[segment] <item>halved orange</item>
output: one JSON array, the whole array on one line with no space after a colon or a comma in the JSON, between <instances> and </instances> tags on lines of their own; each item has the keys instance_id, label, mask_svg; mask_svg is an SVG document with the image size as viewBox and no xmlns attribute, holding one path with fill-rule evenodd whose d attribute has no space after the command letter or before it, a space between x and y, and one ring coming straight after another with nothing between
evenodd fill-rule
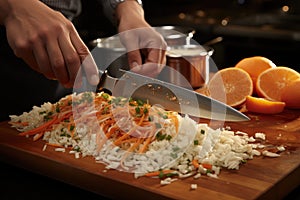
<instances>
[{"instance_id":1,"label":"halved orange","mask_svg":"<svg viewBox=\"0 0 300 200\"><path fill-rule=\"evenodd\" d=\"M251 112L266 114L274 114L279 113L283 111L285 107L285 103L284 102L276 101L271 101L264 98L255 97L251 96L247 96L246 99L245 106L246 104L246 109Z\"/></svg>"},{"instance_id":2,"label":"halved orange","mask_svg":"<svg viewBox=\"0 0 300 200\"><path fill-rule=\"evenodd\" d=\"M271 68L266 70L259 75L257 79L256 86L256 91L259 96L262 97L275 101L281 101L281 97L283 89L289 85L294 81L300 78L300 74L296 71L290 68L286 67L278 67L274 68Z\"/></svg>"},{"instance_id":3,"label":"halved orange","mask_svg":"<svg viewBox=\"0 0 300 200\"><path fill-rule=\"evenodd\" d=\"M294 81L289 85L282 90L281 98L281 102L282 101L286 103L286 107L291 108L300 109L300 79L298 79Z\"/></svg>"},{"instance_id":4,"label":"halved orange","mask_svg":"<svg viewBox=\"0 0 300 200\"><path fill-rule=\"evenodd\" d=\"M217 72L210 80L207 87L209 91L210 96L215 99L225 103L230 106L235 107L239 106L245 102L247 96L252 94L253 90L253 84L250 75L245 71L241 69L233 67L225 68Z\"/></svg>"},{"instance_id":5,"label":"halved orange","mask_svg":"<svg viewBox=\"0 0 300 200\"><path fill-rule=\"evenodd\" d=\"M254 90L255 93L255 88L257 77L264 71L271 68L275 68L276 66L271 60L265 57L261 56L254 56L252 57L248 57L241 60L235 65L235 67L240 68L246 71L250 76L253 82Z\"/></svg>"},{"instance_id":6,"label":"halved orange","mask_svg":"<svg viewBox=\"0 0 300 200\"><path fill-rule=\"evenodd\" d=\"M254 57L250 57L244 58L238 62L235 66L235 67L240 68L248 72L251 77L257 78L260 73L267 69L271 68L275 68L277 66L271 60L265 57L261 56L252 56Z\"/></svg>"}]
</instances>

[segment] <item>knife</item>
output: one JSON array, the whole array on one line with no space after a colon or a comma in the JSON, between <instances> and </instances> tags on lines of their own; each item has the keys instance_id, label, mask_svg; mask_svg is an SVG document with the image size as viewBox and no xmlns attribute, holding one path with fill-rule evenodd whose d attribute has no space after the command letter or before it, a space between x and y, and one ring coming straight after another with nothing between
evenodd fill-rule
<instances>
[{"instance_id":1,"label":"knife","mask_svg":"<svg viewBox=\"0 0 300 200\"><path fill-rule=\"evenodd\" d=\"M124 74L117 78L110 76L106 69L105 71L99 70L100 77L100 81L97 88L92 88L95 90L103 90L108 92L115 96L119 96L147 101L150 105L158 105L164 109L200 118L210 119L224 121L246 121L250 119L247 116L222 102L218 101L189 89L184 88L170 83L138 74L130 71L119 69Z\"/></svg>"}]
</instances>

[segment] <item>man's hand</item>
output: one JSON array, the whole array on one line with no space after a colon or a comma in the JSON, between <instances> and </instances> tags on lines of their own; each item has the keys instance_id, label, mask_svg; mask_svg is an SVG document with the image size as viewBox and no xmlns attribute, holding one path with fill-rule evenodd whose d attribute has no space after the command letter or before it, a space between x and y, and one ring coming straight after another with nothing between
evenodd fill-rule
<instances>
[{"instance_id":1,"label":"man's hand","mask_svg":"<svg viewBox=\"0 0 300 200\"><path fill-rule=\"evenodd\" d=\"M118 29L121 40L127 50L128 60L132 71L151 77L157 76L163 68L166 62L165 54L167 45L161 35L157 32L145 21L144 17L144 13L142 7L135 1L128 0L119 4L116 9L116 16L119 23ZM143 61L142 56L145 56ZM142 63L144 60L144 64Z\"/></svg>"},{"instance_id":2,"label":"man's hand","mask_svg":"<svg viewBox=\"0 0 300 200\"><path fill-rule=\"evenodd\" d=\"M2 7L1 10L6 10L4 15L0 16L2 22L6 28L7 36L8 41L16 56L21 58L33 69L43 74L50 79L57 79L64 87L72 87L83 62L83 68L90 84L95 85L99 82L98 71L97 67L88 49L81 39L72 23L60 13L51 9L39 1L35 0L24 0L20 1L16 0L3 0L7 3L5 9ZM4 5L3 1L0 6Z\"/></svg>"}]
</instances>

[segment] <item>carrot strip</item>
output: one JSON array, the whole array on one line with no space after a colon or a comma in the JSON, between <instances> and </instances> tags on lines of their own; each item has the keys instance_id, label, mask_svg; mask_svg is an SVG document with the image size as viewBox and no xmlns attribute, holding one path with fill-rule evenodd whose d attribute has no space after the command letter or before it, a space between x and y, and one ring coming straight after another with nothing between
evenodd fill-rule
<instances>
[{"instance_id":1,"label":"carrot strip","mask_svg":"<svg viewBox=\"0 0 300 200\"><path fill-rule=\"evenodd\" d=\"M148 137L145 142L141 149L140 148L139 153L144 153L146 150L152 139L152 137Z\"/></svg>"},{"instance_id":2,"label":"carrot strip","mask_svg":"<svg viewBox=\"0 0 300 200\"><path fill-rule=\"evenodd\" d=\"M145 116L145 114L143 114L140 119L140 120L138 124L139 126L143 123Z\"/></svg>"},{"instance_id":3,"label":"carrot strip","mask_svg":"<svg viewBox=\"0 0 300 200\"><path fill-rule=\"evenodd\" d=\"M172 115L167 116L172 120L176 128L176 133L178 133L179 124L178 119L177 117L173 115Z\"/></svg>"},{"instance_id":4,"label":"carrot strip","mask_svg":"<svg viewBox=\"0 0 300 200\"><path fill-rule=\"evenodd\" d=\"M115 134L115 130L116 132L119 128L115 125L116 126L111 127L108 132L108 133L105 134L107 138L110 138L113 134L114 132Z\"/></svg>"},{"instance_id":5,"label":"carrot strip","mask_svg":"<svg viewBox=\"0 0 300 200\"><path fill-rule=\"evenodd\" d=\"M130 131L124 134L116 140L115 139L114 145L118 146L119 145L121 144L121 140L122 142L123 140L128 138L133 131L136 130L137 127L136 126L134 127L130 130L128 130Z\"/></svg>"},{"instance_id":6,"label":"carrot strip","mask_svg":"<svg viewBox=\"0 0 300 200\"><path fill-rule=\"evenodd\" d=\"M199 169L199 165L198 160L194 159L192 161L193 166L197 169L198 167Z\"/></svg>"},{"instance_id":7,"label":"carrot strip","mask_svg":"<svg viewBox=\"0 0 300 200\"><path fill-rule=\"evenodd\" d=\"M56 115L53 119L48 121L40 126L25 132L19 133L20 136L33 135L41 131L51 125L55 123L56 121L57 123L57 117Z\"/></svg>"},{"instance_id":8,"label":"carrot strip","mask_svg":"<svg viewBox=\"0 0 300 200\"><path fill-rule=\"evenodd\" d=\"M207 169L211 170L212 169L212 165L208 163L201 163L202 166Z\"/></svg>"},{"instance_id":9,"label":"carrot strip","mask_svg":"<svg viewBox=\"0 0 300 200\"><path fill-rule=\"evenodd\" d=\"M138 138L132 138L125 140L121 141L121 145L123 143L129 142L127 143L132 142L139 140L138 139Z\"/></svg>"},{"instance_id":10,"label":"carrot strip","mask_svg":"<svg viewBox=\"0 0 300 200\"><path fill-rule=\"evenodd\" d=\"M56 114L53 118L53 119L50 120L40 126L25 132L19 133L20 136L33 135L40 132L41 131L42 131L52 125L62 121L68 118L72 115L72 112L67 112L69 113L65 113L64 115L59 118L58 117Z\"/></svg>"}]
</instances>

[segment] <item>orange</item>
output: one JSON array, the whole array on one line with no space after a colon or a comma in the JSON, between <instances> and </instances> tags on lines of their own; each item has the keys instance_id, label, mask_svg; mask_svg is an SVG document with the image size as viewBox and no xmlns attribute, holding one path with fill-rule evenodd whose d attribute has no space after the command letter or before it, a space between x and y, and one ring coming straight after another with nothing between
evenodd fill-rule
<instances>
[{"instance_id":1,"label":"orange","mask_svg":"<svg viewBox=\"0 0 300 200\"><path fill-rule=\"evenodd\" d=\"M233 67L229 67L231 68L226 68L219 71L212 77L208 84L208 88L210 96L215 99L225 103L230 106L235 107L239 106L245 102L247 96L252 94L253 90L253 84L250 75L245 71L241 69Z\"/></svg>"},{"instance_id":2,"label":"orange","mask_svg":"<svg viewBox=\"0 0 300 200\"><path fill-rule=\"evenodd\" d=\"M255 56L251 57L248 57L241 60L235 65L235 67L240 68L248 72L253 82L253 86L255 87L257 78L262 72L270 68L275 68L276 66L271 60L265 57L261 56Z\"/></svg>"},{"instance_id":3,"label":"orange","mask_svg":"<svg viewBox=\"0 0 300 200\"><path fill-rule=\"evenodd\" d=\"M294 81L300 78L300 74L296 71L290 68L286 67L278 67L274 68L271 68L266 70L259 75L257 79L256 86L256 91L259 96L262 97L275 101L281 101L281 96L283 89L289 85Z\"/></svg>"},{"instance_id":4,"label":"orange","mask_svg":"<svg viewBox=\"0 0 300 200\"><path fill-rule=\"evenodd\" d=\"M264 98L260 98L251 96L247 96L245 104L246 105L246 109L250 112L260 113L267 114L274 114L279 113L283 111L285 107L285 103L284 102L276 101L271 101Z\"/></svg>"},{"instance_id":5,"label":"orange","mask_svg":"<svg viewBox=\"0 0 300 200\"><path fill-rule=\"evenodd\" d=\"M291 108L293 108L300 109L300 79L298 79L294 81L289 85L282 90L281 98L281 102L282 101L286 103L286 107Z\"/></svg>"}]
</instances>

